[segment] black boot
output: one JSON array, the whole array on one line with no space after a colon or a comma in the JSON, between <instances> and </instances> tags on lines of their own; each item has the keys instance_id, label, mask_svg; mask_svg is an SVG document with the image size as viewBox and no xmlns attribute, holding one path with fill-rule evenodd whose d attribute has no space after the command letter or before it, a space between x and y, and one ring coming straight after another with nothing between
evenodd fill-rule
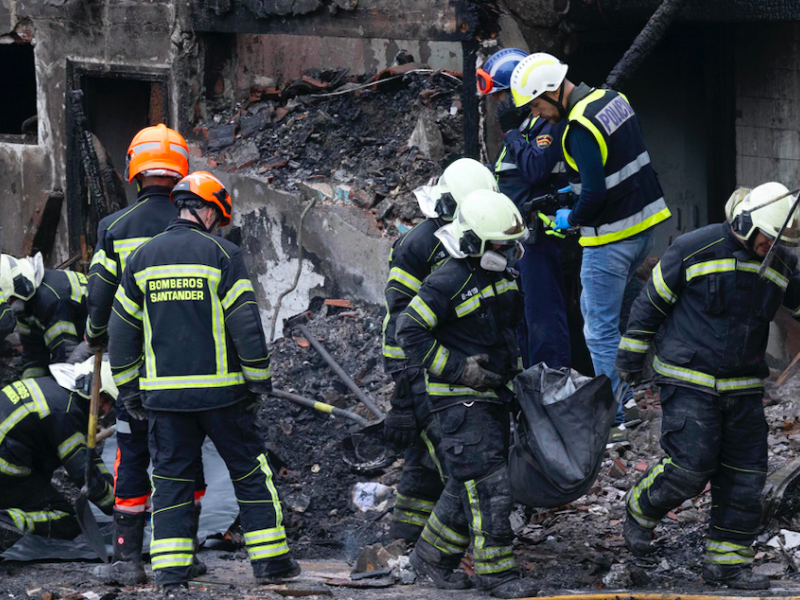
<instances>
[{"instance_id":1,"label":"black boot","mask_svg":"<svg viewBox=\"0 0 800 600\"><path fill-rule=\"evenodd\" d=\"M199 560L197 556L199 549L198 535L199 527L199 522L201 510L201 505L196 503L194 507L195 510L191 533L192 533L194 551L193 562L189 569L190 578L194 579L207 573L207 566L203 562Z\"/></svg>"},{"instance_id":2,"label":"black boot","mask_svg":"<svg viewBox=\"0 0 800 600\"><path fill-rule=\"evenodd\" d=\"M409 556L409 563L420 578L424 577L431 581L437 589L460 590L471 588L471 583L466 573L446 567L436 565L423 559L415 549Z\"/></svg>"},{"instance_id":3,"label":"black boot","mask_svg":"<svg viewBox=\"0 0 800 600\"><path fill-rule=\"evenodd\" d=\"M423 526L416 525L396 520L393 520L389 529L388 538L391 541L402 539L411 544L416 543L423 530Z\"/></svg>"},{"instance_id":4,"label":"black boot","mask_svg":"<svg viewBox=\"0 0 800 600\"><path fill-rule=\"evenodd\" d=\"M281 583L286 580L296 577L301 573L301 568L297 561L288 555L281 558L264 560L260 560L252 563L254 575L258 584L265 585Z\"/></svg>"},{"instance_id":5,"label":"black boot","mask_svg":"<svg viewBox=\"0 0 800 600\"><path fill-rule=\"evenodd\" d=\"M2 552L13 546L16 542L24 536L24 532L16 526L13 520L6 510L0 510L0 552Z\"/></svg>"},{"instance_id":6,"label":"black boot","mask_svg":"<svg viewBox=\"0 0 800 600\"><path fill-rule=\"evenodd\" d=\"M765 590L770 588L770 581L766 576L753 573L749 566L740 565L725 565L706 563L703 568L702 575L703 579L708 583L714 585L726 585L732 588L746 590Z\"/></svg>"},{"instance_id":7,"label":"black boot","mask_svg":"<svg viewBox=\"0 0 800 600\"><path fill-rule=\"evenodd\" d=\"M147 583L147 578L142 561L142 551L144 530L146 521L146 513L132 514L114 510L114 530L113 537L114 553L112 563L95 567L92 572L93 577L105 584L132 585Z\"/></svg>"},{"instance_id":8,"label":"black boot","mask_svg":"<svg viewBox=\"0 0 800 600\"><path fill-rule=\"evenodd\" d=\"M653 534L653 530L642 527L626 510L626 517L624 523L623 533L626 546L631 553L637 557L644 557L652 555L658 549L652 544Z\"/></svg>"},{"instance_id":9,"label":"black boot","mask_svg":"<svg viewBox=\"0 0 800 600\"><path fill-rule=\"evenodd\" d=\"M538 592L538 586L531 582L516 575L513 577L492 585L491 578L483 577L480 578L480 588L486 591L493 597L504 599L511 599L535 597Z\"/></svg>"}]
</instances>

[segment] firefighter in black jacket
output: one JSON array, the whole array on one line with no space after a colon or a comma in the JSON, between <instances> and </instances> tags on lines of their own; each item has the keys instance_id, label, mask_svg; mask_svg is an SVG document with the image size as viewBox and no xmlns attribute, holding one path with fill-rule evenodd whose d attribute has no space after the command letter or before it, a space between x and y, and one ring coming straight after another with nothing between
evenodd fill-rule
<instances>
[{"instance_id":1,"label":"firefighter in black jacket","mask_svg":"<svg viewBox=\"0 0 800 600\"><path fill-rule=\"evenodd\" d=\"M90 389L94 358L77 365L53 364L53 376L17 381L0 390L0 490L0 553L11 546L26 533L61 539L72 539L81 532L72 504L51 485L52 472L63 465L72 481L78 486L83 486L86 470L87 450L84 436L87 430ZM112 476L97 456L92 476L88 486L90 500L107 514L111 514L113 503ZM107 361L104 361L101 376L101 414L107 414L117 393Z\"/></svg>"},{"instance_id":2,"label":"firefighter in black jacket","mask_svg":"<svg viewBox=\"0 0 800 600\"><path fill-rule=\"evenodd\" d=\"M436 502L444 488L445 475L435 449L439 438L428 407L424 368L410 364L395 338L396 323L400 314L419 290L422 282L440 262L450 256L433 233L453 219L457 206L466 195L476 189L498 191L491 171L474 159L464 158L457 160L445 169L437 185L418 190L420 208L427 218L397 240L392 247L389 263L390 271L385 293L387 310L383 328L383 352L385 369L395 380L395 390L390 411L385 420L385 438L406 449L390 533L392 539L401 538L413 543L418 539Z\"/></svg>"},{"instance_id":3,"label":"firefighter in black jacket","mask_svg":"<svg viewBox=\"0 0 800 600\"><path fill-rule=\"evenodd\" d=\"M7 301L2 301L0 304L0 339L3 339L12 333L16 327L17 323L10 306Z\"/></svg>"},{"instance_id":4,"label":"firefighter in black jacket","mask_svg":"<svg viewBox=\"0 0 800 600\"><path fill-rule=\"evenodd\" d=\"M663 421L661 444L668 456L649 470L628 494L624 533L628 547L635 555L653 553L652 532L666 513L689 498L700 494L710 479L712 502L703 573L705 581L745 589L768 589L770 580L747 569L755 556L751 546L758 532L761 516L760 495L767 476L767 427L764 416L762 379L769 375L765 359L770 323L782 303L800 317L800 277L795 256L781 247L776 248L775 259L760 278L761 261L773 243L797 245L800 240L800 222L795 214L780 240L775 239L793 201L792 196L770 202L788 192L780 183L768 183L751 190L737 190L726 205L727 223L709 225L678 238L662 257L645 289L635 302L616 360L622 381L638 382L656 332L663 327L663 339L659 340L653 366L660 386Z\"/></svg>"},{"instance_id":5,"label":"firefighter in black jacket","mask_svg":"<svg viewBox=\"0 0 800 600\"><path fill-rule=\"evenodd\" d=\"M454 222L436 232L451 257L429 275L398 320L397 337L406 354L427 370L427 388L431 410L439 428L448 481L410 558L412 566L442 589L465 589L471 585L465 573L455 571L472 537L477 586L502 599L536 595L536 589L518 576L512 549L513 534L509 521L512 504L506 460L508 444L509 404L512 394L507 386L519 370L520 356L516 330L522 311L522 300L513 266L523 252L521 242L527 235L527 227L515 205L503 194L481 190L471 193L460 206Z\"/></svg>"},{"instance_id":6,"label":"firefighter in black jacket","mask_svg":"<svg viewBox=\"0 0 800 600\"><path fill-rule=\"evenodd\" d=\"M169 196L176 183L188 174L188 145L179 133L161 124L140 130L130 143L126 156L126 177L129 183L135 182L139 191L137 202L102 219L98 226L97 243L90 267L87 302L89 315L84 336L90 349L103 348L107 343L107 328L115 294L131 253L141 244L164 231L177 214ZM117 463L115 471L114 554L112 564L98 566L92 574L102 582L129 585L145 583L146 577L141 558L144 532L151 495L151 485L148 469L150 462L147 435L147 422L130 418L122 402L117 402ZM200 502L205 492L202 463L198 460L195 490L195 529L200 515ZM196 560L193 575L205 573L205 566Z\"/></svg>"},{"instance_id":7,"label":"firefighter in black jacket","mask_svg":"<svg viewBox=\"0 0 800 600\"><path fill-rule=\"evenodd\" d=\"M169 588L187 585L194 552L192 538L194 467L206 434L212 440L229 469L238 502L245 541L256 578L263 583L297 575L301 569L289 555L280 501L255 419L259 395L271 391L271 374L268 351L252 286L239 247L212 234L218 225L228 225L231 217L231 199L221 182L208 172L194 172L179 182L171 196L180 214L164 233L143 244L129 257L115 300L109 327L109 346L114 377L129 413L139 415L143 406L148 410L154 482L151 557L156 583Z\"/></svg>"},{"instance_id":8,"label":"firefighter in black jacket","mask_svg":"<svg viewBox=\"0 0 800 600\"><path fill-rule=\"evenodd\" d=\"M86 278L83 274L70 271L44 269L41 254L28 258L17 259L5 254L0 257L0 288L17 320L23 352L22 357L23 378L43 377L49 374L48 366L53 363L64 363L80 342L80 335L84 328L87 316L86 303Z\"/></svg>"}]
</instances>

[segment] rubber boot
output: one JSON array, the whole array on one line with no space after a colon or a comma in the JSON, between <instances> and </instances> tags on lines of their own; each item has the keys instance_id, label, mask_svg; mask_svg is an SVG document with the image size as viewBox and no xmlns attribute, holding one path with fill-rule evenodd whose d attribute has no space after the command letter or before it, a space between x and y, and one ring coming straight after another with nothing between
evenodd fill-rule
<instances>
[{"instance_id":1,"label":"rubber boot","mask_svg":"<svg viewBox=\"0 0 800 600\"><path fill-rule=\"evenodd\" d=\"M702 575L703 579L708 583L714 585L726 585L732 588L746 590L765 590L770 588L771 582L766 576L753 573L749 566L739 565L728 565L712 564L706 563L703 568Z\"/></svg>"},{"instance_id":2,"label":"rubber boot","mask_svg":"<svg viewBox=\"0 0 800 600\"><path fill-rule=\"evenodd\" d=\"M395 520L393 520L390 527L387 538L388 537L389 542L401 539L411 544L415 544L420 536L424 528L423 526L416 525Z\"/></svg>"},{"instance_id":3,"label":"rubber boot","mask_svg":"<svg viewBox=\"0 0 800 600\"><path fill-rule=\"evenodd\" d=\"M198 535L199 527L199 522L201 510L201 505L196 502L195 509L194 518L191 531L193 540L194 551L193 562L189 569L190 578L194 579L207 573L207 566L203 562L199 560L197 556L199 549Z\"/></svg>"},{"instance_id":4,"label":"rubber boot","mask_svg":"<svg viewBox=\"0 0 800 600\"><path fill-rule=\"evenodd\" d=\"M516 575L515 577L501 582L491 587L481 586L481 588L488 592L492 597L506 599L511 599L535 597L538 592L538 587L532 582ZM480 578L485 582L487 578Z\"/></svg>"},{"instance_id":5,"label":"rubber boot","mask_svg":"<svg viewBox=\"0 0 800 600\"><path fill-rule=\"evenodd\" d=\"M277 584L298 576L301 572L301 568L295 559L289 556L276 559L260 560L252 563L254 575L258 584L262 585Z\"/></svg>"},{"instance_id":6,"label":"rubber boot","mask_svg":"<svg viewBox=\"0 0 800 600\"><path fill-rule=\"evenodd\" d=\"M92 572L93 577L102 583L122 585L136 585L146 583L147 578L142 561L143 538L146 521L146 513L132 514L114 510L114 526L113 541L114 551L112 563L95 567Z\"/></svg>"},{"instance_id":7,"label":"rubber boot","mask_svg":"<svg viewBox=\"0 0 800 600\"><path fill-rule=\"evenodd\" d=\"M16 542L24 536L24 532L18 528L6 510L0 510L0 552L2 552L13 546Z\"/></svg>"},{"instance_id":8,"label":"rubber boot","mask_svg":"<svg viewBox=\"0 0 800 600\"><path fill-rule=\"evenodd\" d=\"M432 582L437 589L456 590L462 590L471 588L471 583L466 573L445 567L439 566L424 560L415 549L409 556L409 563L420 578L425 578Z\"/></svg>"},{"instance_id":9,"label":"rubber boot","mask_svg":"<svg viewBox=\"0 0 800 600\"><path fill-rule=\"evenodd\" d=\"M656 552L657 548L652 544L653 534L653 530L642 527L627 511L624 523L623 534L626 546L631 553L637 557L646 557L651 555Z\"/></svg>"}]
</instances>

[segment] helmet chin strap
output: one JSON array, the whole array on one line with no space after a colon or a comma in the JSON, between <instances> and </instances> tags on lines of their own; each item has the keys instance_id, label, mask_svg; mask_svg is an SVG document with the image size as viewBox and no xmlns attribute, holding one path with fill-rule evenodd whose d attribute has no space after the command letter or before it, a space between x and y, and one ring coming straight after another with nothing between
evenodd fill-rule
<instances>
[{"instance_id":1,"label":"helmet chin strap","mask_svg":"<svg viewBox=\"0 0 800 600\"><path fill-rule=\"evenodd\" d=\"M220 219L215 210L214 214L214 219L210 227L207 227L203 219L202 220L196 211L194 207L189 207L188 209L193 216L194 216L198 223L207 233L211 233L219 221Z\"/></svg>"},{"instance_id":2,"label":"helmet chin strap","mask_svg":"<svg viewBox=\"0 0 800 600\"><path fill-rule=\"evenodd\" d=\"M567 112L564 106L563 107L564 87L563 82L559 89L559 95L557 100L552 100L546 93L541 96L542 99L547 102L556 107L562 119L567 117Z\"/></svg>"}]
</instances>

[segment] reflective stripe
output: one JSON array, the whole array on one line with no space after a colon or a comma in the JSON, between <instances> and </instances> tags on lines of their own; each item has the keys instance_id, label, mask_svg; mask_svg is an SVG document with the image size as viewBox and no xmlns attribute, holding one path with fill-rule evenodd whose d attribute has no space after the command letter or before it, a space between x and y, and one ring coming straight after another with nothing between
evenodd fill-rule
<instances>
[{"instance_id":1,"label":"reflective stripe","mask_svg":"<svg viewBox=\"0 0 800 600\"><path fill-rule=\"evenodd\" d=\"M275 528L257 530L244 533L244 538L246 545L257 545L266 542L272 542L286 539L284 527L277 527Z\"/></svg>"},{"instance_id":2,"label":"reflective stripe","mask_svg":"<svg viewBox=\"0 0 800 600\"><path fill-rule=\"evenodd\" d=\"M498 295L511 291L518 291L519 287L516 280L501 279L493 285L486 286L478 294L456 306L455 310L458 317L462 317L472 312L479 307L481 298L487 299L495 296L495 292Z\"/></svg>"},{"instance_id":3,"label":"reflective stripe","mask_svg":"<svg viewBox=\"0 0 800 600\"><path fill-rule=\"evenodd\" d=\"M162 554L154 556L151 555L151 567L154 571L165 568L176 567L181 567L192 566L194 555L193 553L171 553L169 554Z\"/></svg>"},{"instance_id":4,"label":"reflective stripe","mask_svg":"<svg viewBox=\"0 0 800 600\"><path fill-rule=\"evenodd\" d=\"M58 455L62 461L68 456L77 448L86 444L86 437L81 433L75 433L64 441L58 446Z\"/></svg>"},{"instance_id":5,"label":"reflective stripe","mask_svg":"<svg viewBox=\"0 0 800 600\"><path fill-rule=\"evenodd\" d=\"M641 480L635 485L626 502L628 511L637 523L641 526L648 529L653 529L660 523L660 519L656 519L645 516L642 511L639 501L641 495L644 491L648 490L658 476L663 473L666 464L672 461L669 459L664 459L659 464L652 468L645 478Z\"/></svg>"},{"instance_id":6,"label":"reflective stripe","mask_svg":"<svg viewBox=\"0 0 800 600\"><path fill-rule=\"evenodd\" d=\"M255 547L247 547L248 558L252 561L279 556L289 552L289 548L285 541L280 543L271 545L266 545Z\"/></svg>"},{"instance_id":7,"label":"reflective stripe","mask_svg":"<svg viewBox=\"0 0 800 600\"><path fill-rule=\"evenodd\" d=\"M18 529L26 533L30 533L33 532L34 524L27 514L20 510L11 508L6 510L9 515Z\"/></svg>"},{"instance_id":8,"label":"reflective stripe","mask_svg":"<svg viewBox=\"0 0 800 600\"><path fill-rule=\"evenodd\" d=\"M389 276L388 280L398 282L410 289L415 293L419 291L422 283L419 279L406 271L397 267L392 267Z\"/></svg>"},{"instance_id":9,"label":"reflective stripe","mask_svg":"<svg viewBox=\"0 0 800 600\"><path fill-rule=\"evenodd\" d=\"M116 433L130 434L132 432L130 423L127 421L120 420L119 417L116 421Z\"/></svg>"},{"instance_id":10,"label":"reflective stripe","mask_svg":"<svg viewBox=\"0 0 800 600\"><path fill-rule=\"evenodd\" d=\"M513 554L513 546L502 546L486 548L480 550L476 550L473 557L476 561L485 561L489 559L496 558L508 555Z\"/></svg>"},{"instance_id":11,"label":"reflective stripe","mask_svg":"<svg viewBox=\"0 0 800 600\"><path fill-rule=\"evenodd\" d=\"M787 289L789 282L789 280L778 272L771 268L767 268L765 274L764 272L764 277L777 285L783 290Z\"/></svg>"},{"instance_id":12,"label":"reflective stripe","mask_svg":"<svg viewBox=\"0 0 800 600\"><path fill-rule=\"evenodd\" d=\"M127 257L142 244L149 241L150 237L144 237L140 238L131 238L120 240L114 240L113 245L113 249L119 259L122 272L124 272L126 264ZM137 207L144 203L140 202L135 205Z\"/></svg>"},{"instance_id":13,"label":"reflective stripe","mask_svg":"<svg viewBox=\"0 0 800 600\"><path fill-rule=\"evenodd\" d=\"M476 295L469 299L456 306L455 310L456 314L459 318L463 317L480 307L480 302L481 294Z\"/></svg>"},{"instance_id":14,"label":"reflective stripe","mask_svg":"<svg viewBox=\"0 0 800 600\"><path fill-rule=\"evenodd\" d=\"M619 350L624 350L639 353L647 353L650 347L650 342L634 339L635 338L622 337L619 346Z\"/></svg>"},{"instance_id":15,"label":"reflective stripe","mask_svg":"<svg viewBox=\"0 0 800 600\"><path fill-rule=\"evenodd\" d=\"M128 315L135 319L140 321L143 319L142 308L140 305L128 298L124 288L121 284L117 289L115 296L115 298L119 303Z\"/></svg>"},{"instance_id":16,"label":"reflective stripe","mask_svg":"<svg viewBox=\"0 0 800 600\"><path fill-rule=\"evenodd\" d=\"M736 260L732 258L728 259L722 259L703 262L694 264L686 269L686 279L687 283L696 277L719 272L731 272L736 270Z\"/></svg>"},{"instance_id":17,"label":"reflective stripe","mask_svg":"<svg viewBox=\"0 0 800 600\"><path fill-rule=\"evenodd\" d=\"M2 458L0 458L0 473L2 473L11 476L26 476L31 473L31 469L27 467L15 465L6 461Z\"/></svg>"},{"instance_id":18,"label":"reflective stripe","mask_svg":"<svg viewBox=\"0 0 800 600\"><path fill-rule=\"evenodd\" d=\"M251 381L265 381L271 378L271 366L264 369L260 368L255 368L242 365L241 367L244 376L246 380Z\"/></svg>"},{"instance_id":19,"label":"reflective stripe","mask_svg":"<svg viewBox=\"0 0 800 600\"><path fill-rule=\"evenodd\" d=\"M90 269L98 265L102 266L106 271L116 277L117 275L117 266L116 262L108 257L105 251L101 249L95 253L90 264Z\"/></svg>"},{"instance_id":20,"label":"reflective stripe","mask_svg":"<svg viewBox=\"0 0 800 600\"><path fill-rule=\"evenodd\" d=\"M194 546L192 538L163 538L165 539L152 540L150 547L151 554L164 553L169 552L194 551Z\"/></svg>"},{"instance_id":21,"label":"reflective stripe","mask_svg":"<svg viewBox=\"0 0 800 600\"><path fill-rule=\"evenodd\" d=\"M61 335L70 334L77 337L77 332L73 323L68 321L59 321L45 331L44 336L45 343L49 346L53 343L56 338Z\"/></svg>"},{"instance_id":22,"label":"reflective stripe","mask_svg":"<svg viewBox=\"0 0 800 600\"><path fill-rule=\"evenodd\" d=\"M464 396L490 398L497 398L496 392L489 390L483 392L464 386L459 386L443 383L427 382L427 390L429 395L440 396Z\"/></svg>"},{"instance_id":23,"label":"reflective stripe","mask_svg":"<svg viewBox=\"0 0 800 600\"><path fill-rule=\"evenodd\" d=\"M593 136L597 142L601 153L602 164L605 166L608 154L608 147L604 137L593 123L588 118L584 116L585 111L591 103L603 98L606 94L607 90L594 90L575 105L568 115L568 122L561 140L562 146L562 151L566 162L574 171L578 171L577 165L573 158L569 153L567 146L567 139L570 126L572 122L576 122L587 129Z\"/></svg>"},{"instance_id":24,"label":"reflective stripe","mask_svg":"<svg viewBox=\"0 0 800 600\"><path fill-rule=\"evenodd\" d=\"M183 147L179 145L172 143L169 144L171 152L172 151L177 152L183 156L188 160L189 158L189 154L186 148Z\"/></svg>"},{"instance_id":25,"label":"reflective stripe","mask_svg":"<svg viewBox=\"0 0 800 600\"><path fill-rule=\"evenodd\" d=\"M136 155L144 151L149 150L157 149L161 148L161 142L144 142L134 146L130 148L131 154Z\"/></svg>"},{"instance_id":26,"label":"reflective stripe","mask_svg":"<svg viewBox=\"0 0 800 600\"><path fill-rule=\"evenodd\" d=\"M241 295L246 292L254 292L252 284L249 279L240 279L230 289L221 302L223 309L228 310L226 309L230 308Z\"/></svg>"},{"instance_id":27,"label":"reflective stripe","mask_svg":"<svg viewBox=\"0 0 800 600\"><path fill-rule=\"evenodd\" d=\"M642 168L651 163L651 159L649 153L645 150L632 161L624 166L616 172L609 175L605 178L606 188L610 189L618 185L622 182L639 172Z\"/></svg>"},{"instance_id":28,"label":"reflective stripe","mask_svg":"<svg viewBox=\"0 0 800 600\"><path fill-rule=\"evenodd\" d=\"M745 262L737 262L737 270L745 271L748 272L757 273L760 267L760 263L751 261Z\"/></svg>"},{"instance_id":29,"label":"reflective stripe","mask_svg":"<svg viewBox=\"0 0 800 600\"><path fill-rule=\"evenodd\" d=\"M585 246L598 246L626 239L644 231L669 218L671 214L662 197L652 202L636 213L613 223L600 225L599 227L580 227L581 234L580 245Z\"/></svg>"},{"instance_id":30,"label":"reflective stripe","mask_svg":"<svg viewBox=\"0 0 800 600\"><path fill-rule=\"evenodd\" d=\"M409 497L402 494L398 493L396 497L396 502L394 506L416 510L420 512L429 513L433 510L435 504L434 502L416 498Z\"/></svg>"},{"instance_id":31,"label":"reflective stripe","mask_svg":"<svg viewBox=\"0 0 800 600\"><path fill-rule=\"evenodd\" d=\"M429 370L432 373L436 375L441 375L445 368L449 357L449 351L443 346L439 343L439 347L436 353L433 361Z\"/></svg>"},{"instance_id":32,"label":"reflective stripe","mask_svg":"<svg viewBox=\"0 0 800 600\"><path fill-rule=\"evenodd\" d=\"M81 303L84 296L87 296L87 282L86 278L82 273L78 273L71 271L64 271L66 274L70 284L71 292L70 296L73 301L77 303Z\"/></svg>"},{"instance_id":33,"label":"reflective stripe","mask_svg":"<svg viewBox=\"0 0 800 600\"><path fill-rule=\"evenodd\" d=\"M275 528L282 528L283 516L282 509L278 493L273 481L273 475L265 454L258 455L258 460L260 469L265 476L265 484L269 492L275 513L275 520L276 518Z\"/></svg>"},{"instance_id":34,"label":"reflective stripe","mask_svg":"<svg viewBox=\"0 0 800 600\"><path fill-rule=\"evenodd\" d=\"M553 174L562 174L567 172L567 169L566 162L562 161L560 161L556 163L551 172Z\"/></svg>"},{"instance_id":35,"label":"reflective stripe","mask_svg":"<svg viewBox=\"0 0 800 600\"><path fill-rule=\"evenodd\" d=\"M35 523L42 523L56 521L70 516L69 513L55 510L56 511L45 511L29 512L25 514Z\"/></svg>"},{"instance_id":36,"label":"reflective stripe","mask_svg":"<svg viewBox=\"0 0 800 600\"><path fill-rule=\"evenodd\" d=\"M384 345L383 348L383 356L394 359L398 360L402 360L406 358L403 349L399 347L388 346Z\"/></svg>"},{"instance_id":37,"label":"reflective stripe","mask_svg":"<svg viewBox=\"0 0 800 600\"><path fill-rule=\"evenodd\" d=\"M677 298L666 283L663 278L661 267L661 261L659 261L653 271L653 280L656 291L664 301L671 305L677 301Z\"/></svg>"},{"instance_id":38,"label":"reflective stripe","mask_svg":"<svg viewBox=\"0 0 800 600\"><path fill-rule=\"evenodd\" d=\"M44 418L50 414L50 410L43 393L38 385L34 380L24 379L21 383L27 388L31 395L40 418Z\"/></svg>"},{"instance_id":39,"label":"reflective stripe","mask_svg":"<svg viewBox=\"0 0 800 600\"><path fill-rule=\"evenodd\" d=\"M431 329L437 325L438 321L437 317L426 303L419 296L415 296L409 304L409 308L413 309Z\"/></svg>"},{"instance_id":40,"label":"reflective stripe","mask_svg":"<svg viewBox=\"0 0 800 600\"><path fill-rule=\"evenodd\" d=\"M416 526L423 527L425 526L428 520L428 515L424 516L416 513L401 509L396 505L392 513L392 520Z\"/></svg>"},{"instance_id":41,"label":"reflective stripe","mask_svg":"<svg viewBox=\"0 0 800 600\"><path fill-rule=\"evenodd\" d=\"M502 162L500 164L496 165L495 169L495 173L508 172L506 171L518 170L518 168L515 164Z\"/></svg>"},{"instance_id":42,"label":"reflective stripe","mask_svg":"<svg viewBox=\"0 0 800 600\"><path fill-rule=\"evenodd\" d=\"M711 564L745 565L753 562L756 553L752 547L725 541L718 541L706 539L706 551L704 557L705 562Z\"/></svg>"},{"instance_id":43,"label":"reflective stripe","mask_svg":"<svg viewBox=\"0 0 800 600\"><path fill-rule=\"evenodd\" d=\"M188 264L184 265L161 265L149 267L137 272L134 276L134 280L141 290L145 292L144 282L150 279L155 279L171 277L196 277L205 278L211 280L219 281L221 277L221 271L213 267L200 264Z\"/></svg>"},{"instance_id":44,"label":"reflective stripe","mask_svg":"<svg viewBox=\"0 0 800 600\"><path fill-rule=\"evenodd\" d=\"M138 363L123 371L119 372L113 372L112 376L115 383L118 387L139 377L139 370L142 362L141 359Z\"/></svg>"},{"instance_id":45,"label":"reflective stripe","mask_svg":"<svg viewBox=\"0 0 800 600\"><path fill-rule=\"evenodd\" d=\"M189 388L211 388L232 386L245 383L245 379L243 373L231 373L220 375L196 375L168 377L148 377L140 379L140 388L143 390L159 390Z\"/></svg>"},{"instance_id":46,"label":"reflective stripe","mask_svg":"<svg viewBox=\"0 0 800 600\"><path fill-rule=\"evenodd\" d=\"M431 513L426 524L422 535L423 539L444 553L453 555L462 554L467 548L469 544L469 537L460 534L448 527L444 525L435 513Z\"/></svg>"},{"instance_id":47,"label":"reflective stripe","mask_svg":"<svg viewBox=\"0 0 800 600\"><path fill-rule=\"evenodd\" d=\"M470 480L463 483L467 492L472 520L472 529L474 552L480 552L485 546L485 537L482 531L482 517L480 507L480 503L475 481Z\"/></svg>"},{"instance_id":48,"label":"reflective stripe","mask_svg":"<svg viewBox=\"0 0 800 600\"><path fill-rule=\"evenodd\" d=\"M664 376L706 387L722 392L727 392L739 390L756 389L761 389L763 384L761 379L754 377L722 378L716 378L710 375L697 371L664 363L656 356L654 359L653 367L656 372Z\"/></svg>"},{"instance_id":49,"label":"reflective stripe","mask_svg":"<svg viewBox=\"0 0 800 600\"><path fill-rule=\"evenodd\" d=\"M712 552L724 553L727 552L748 552L753 549L748 546L726 541L716 541L708 539L706 541L706 550Z\"/></svg>"}]
</instances>

